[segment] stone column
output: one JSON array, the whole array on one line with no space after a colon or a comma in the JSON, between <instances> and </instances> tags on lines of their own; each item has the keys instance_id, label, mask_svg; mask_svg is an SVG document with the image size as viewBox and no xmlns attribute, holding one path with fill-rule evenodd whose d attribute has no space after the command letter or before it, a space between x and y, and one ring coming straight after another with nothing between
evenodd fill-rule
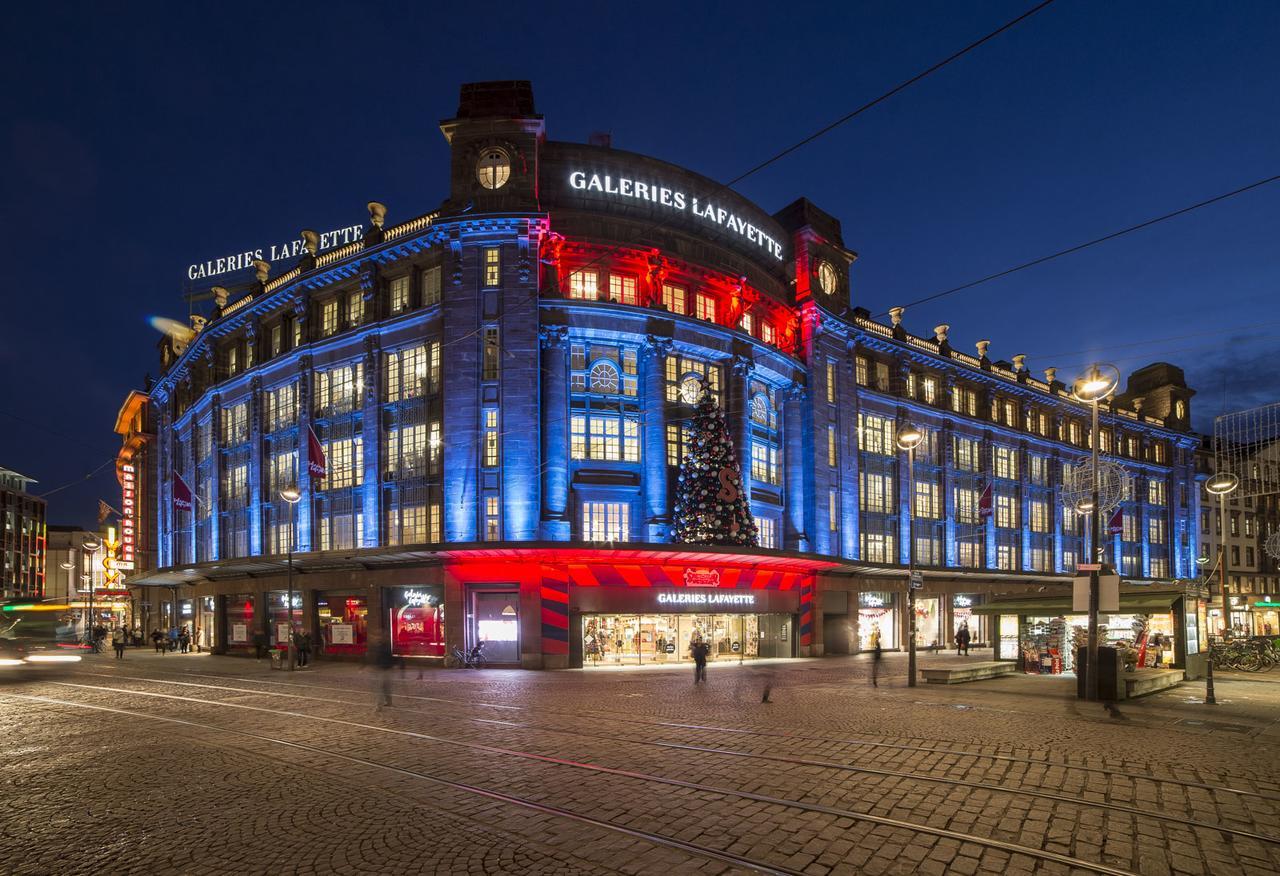
<instances>
[{"instance_id":1,"label":"stone column","mask_svg":"<svg viewBox=\"0 0 1280 876\"><path fill-rule=\"evenodd\" d=\"M744 498L750 508L751 488L750 382L755 363L749 355L735 354L731 361L727 410L727 424L736 446L742 478L742 489Z\"/></svg>"},{"instance_id":2,"label":"stone column","mask_svg":"<svg viewBox=\"0 0 1280 876\"><path fill-rule=\"evenodd\" d=\"M262 401L263 393L261 376L254 376L250 383L250 393L248 401L248 414L250 442L249 455L249 476L248 480L249 502L247 512L249 535L249 554L254 557L263 554L262 512L264 475L263 462L262 418L263 405Z\"/></svg>"},{"instance_id":3,"label":"stone column","mask_svg":"<svg viewBox=\"0 0 1280 876\"><path fill-rule=\"evenodd\" d=\"M810 547L810 538L807 527L810 513L806 496L806 445L804 428L807 388L800 383L794 383L787 389L784 407L784 430L783 434L784 460L784 495L785 499L783 545L786 550L808 551Z\"/></svg>"},{"instance_id":4,"label":"stone column","mask_svg":"<svg viewBox=\"0 0 1280 876\"><path fill-rule=\"evenodd\" d=\"M309 434L313 421L313 383L312 360L310 355L302 355L298 361L297 416L298 441L297 446L297 485L302 498L293 508L294 540L294 550L298 553L310 552L312 533L311 522L313 505L310 469Z\"/></svg>"},{"instance_id":5,"label":"stone column","mask_svg":"<svg viewBox=\"0 0 1280 876\"><path fill-rule=\"evenodd\" d=\"M950 418L944 419L939 439L941 443L939 450L941 467L940 474L940 489L942 496L944 525L943 530L943 559L946 566L955 567L958 563L958 551L956 538L955 471L953 439L954 422Z\"/></svg>"},{"instance_id":6,"label":"stone column","mask_svg":"<svg viewBox=\"0 0 1280 876\"><path fill-rule=\"evenodd\" d=\"M899 562L904 566L909 565L913 541L911 494L912 487L911 458L907 451L896 448L896 430L910 418L905 408L899 407L896 412L895 421L895 453L898 469L897 486L899 529L898 550Z\"/></svg>"},{"instance_id":7,"label":"stone column","mask_svg":"<svg viewBox=\"0 0 1280 876\"><path fill-rule=\"evenodd\" d=\"M1020 565L1021 570L1031 570L1031 547L1033 539L1030 523L1030 470L1029 445L1027 441L1023 440L1018 443L1018 460L1017 471L1019 478L1019 501L1021 534Z\"/></svg>"},{"instance_id":8,"label":"stone column","mask_svg":"<svg viewBox=\"0 0 1280 876\"><path fill-rule=\"evenodd\" d=\"M203 498L207 505L210 523L211 557L215 560L222 559L220 528L220 496L222 465L222 455L220 447L222 424L221 394L214 394L211 400L210 433L210 480L209 495ZM196 501L193 513L199 513L199 501ZM192 484L193 491L199 489L198 484Z\"/></svg>"},{"instance_id":9,"label":"stone column","mask_svg":"<svg viewBox=\"0 0 1280 876\"><path fill-rule=\"evenodd\" d=\"M540 514L539 539L547 541L568 541L571 530L569 511L569 435L570 425L567 326L546 325L540 329L541 363L541 399L542 437L541 448L542 478L542 498Z\"/></svg>"},{"instance_id":10,"label":"stone column","mask_svg":"<svg viewBox=\"0 0 1280 876\"><path fill-rule=\"evenodd\" d=\"M359 491L362 496L363 532L355 534L356 547L377 546L380 542L381 515L380 510L380 481L382 448L381 439L381 416L380 393L383 358L377 336L366 336L364 345L361 431L363 459L363 482Z\"/></svg>"},{"instance_id":11,"label":"stone column","mask_svg":"<svg viewBox=\"0 0 1280 876\"><path fill-rule=\"evenodd\" d=\"M214 638L212 650L214 654L227 654L228 630L227 617L228 595L215 595L214 625Z\"/></svg>"},{"instance_id":12,"label":"stone column","mask_svg":"<svg viewBox=\"0 0 1280 876\"><path fill-rule=\"evenodd\" d=\"M643 447L642 451L643 489L646 537L650 543L662 543L668 540L671 520L670 516L668 472L665 432L666 428L665 364L674 344L671 338L649 334L642 348Z\"/></svg>"}]
</instances>

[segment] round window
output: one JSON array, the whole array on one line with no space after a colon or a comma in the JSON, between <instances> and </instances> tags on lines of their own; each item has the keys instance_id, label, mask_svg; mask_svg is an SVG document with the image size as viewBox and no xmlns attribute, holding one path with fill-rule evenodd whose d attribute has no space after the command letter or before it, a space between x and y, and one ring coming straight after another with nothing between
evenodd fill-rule
<instances>
[{"instance_id":1,"label":"round window","mask_svg":"<svg viewBox=\"0 0 1280 876\"><path fill-rule=\"evenodd\" d=\"M501 188L508 180L510 176L511 164L510 158L502 148L492 147L483 151L477 163L477 176L481 184L487 189L494 190Z\"/></svg>"},{"instance_id":2,"label":"round window","mask_svg":"<svg viewBox=\"0 0 1280 876\"><path fill-rule=\"evenodd\" d=\"M824 260L819 262L817 274L819 288L824 294L831 295L835 292L838 284L839 278L835 268L830 262Z\"/></svg>"},{"instance_id":3,"label":"round window","mask_svg":"<svg viewBox=\"0 0 1280 876\"><path fill-rule=\"evenodd\" d=\"M693 405L698 403L701 397L704 385L702 380L698 376L690 375L685 378L681 383L680 388L680 394L683 401L687 404Z\"/></svg>"},{"instance_id":4,"label":"round window","mask_svg":"<svg viewBox=\"0 0 1280 876\"><path fill-rule=\"evenodd\" d=\"M598 362L593 367L590 373L590 387L592 392L603 393L617 393L619 386L619 377L617 369L610 362Z\"/></svg>"}]
</instances>

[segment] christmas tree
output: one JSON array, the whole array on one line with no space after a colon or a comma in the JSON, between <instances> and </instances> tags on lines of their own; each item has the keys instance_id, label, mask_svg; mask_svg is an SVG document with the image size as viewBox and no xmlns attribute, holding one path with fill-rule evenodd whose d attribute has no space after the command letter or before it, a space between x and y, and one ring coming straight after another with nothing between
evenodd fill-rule
<instances>
[{"instance_id":1,"label":"christmas tree","mask_svg":"<svg viewBox=\"0 0 1280 876\"><path fill-rule=\"evenodd\" d=\"M704 387L691 427L689 446L680 466L674 511L673 542L714 545L757 546L757 528L742 492L741 473L734 446L723 416L709 390Z\"/></svg>"}]
</instances>

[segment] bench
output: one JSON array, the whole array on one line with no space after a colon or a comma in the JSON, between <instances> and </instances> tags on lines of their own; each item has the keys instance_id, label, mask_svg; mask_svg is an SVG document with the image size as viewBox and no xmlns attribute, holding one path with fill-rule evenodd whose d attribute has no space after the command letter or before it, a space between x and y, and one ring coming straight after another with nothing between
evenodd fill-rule
<instances>
[{"instance_id":1,"label":"bench","mask_svg":"<svg viewBox=\"0 0 1280 876\"><path fill-rule=\"evenodd\" d=\"M1126 698L1132 698L1153 693L1170 688L1175 687L1184 680L1184 671L1180 669L1141 669L1123 675L1126 691Z\"/></svg>"},{"instance_id":2,"label":"bench","mask_svg":"<svg viewBox=\"0 0 1280 876\"><path fill-rule=\"evenodd\" d=\"M954 684L982 680L1015 674L1017 670L1017 663L1010 661L986 661L975 663L946 667L920 669L920 673L927 683Z\"/></svg>"}]
</instances>

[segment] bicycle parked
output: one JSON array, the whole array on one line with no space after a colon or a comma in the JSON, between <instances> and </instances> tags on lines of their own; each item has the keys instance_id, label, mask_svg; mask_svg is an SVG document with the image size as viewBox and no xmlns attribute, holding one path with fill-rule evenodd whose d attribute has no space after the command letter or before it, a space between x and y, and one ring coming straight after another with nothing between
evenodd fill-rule
<instances>
[{"instance_id":1,"label":"bicycle parked","mask_svg":"<svg viewBox=\"0 0 1280 876\"><path fill-rule=\"evenodd\" d=\"M468 652L464 652L462 648L454 647L450 655L446 657L444 665L448 668L473 668L482 669L487 667L487 659L483 653L484 642L479 642Z\"/></svg>"},{"instance_id":2,"label":"bicycle parked","mask_svg":"<svg viewBox=\"0 0 1280 876\"><path fill-rule=\"evenodd\" d=\"M1268 670L1280 663L1280 651L1273 640L1263 637L1256 637L1248 639L1237 639L1224 642L1216 642L1211 645L1211 656L1215 668L1249 672L1256 672Z\"/></svg>"}]
</instances>

